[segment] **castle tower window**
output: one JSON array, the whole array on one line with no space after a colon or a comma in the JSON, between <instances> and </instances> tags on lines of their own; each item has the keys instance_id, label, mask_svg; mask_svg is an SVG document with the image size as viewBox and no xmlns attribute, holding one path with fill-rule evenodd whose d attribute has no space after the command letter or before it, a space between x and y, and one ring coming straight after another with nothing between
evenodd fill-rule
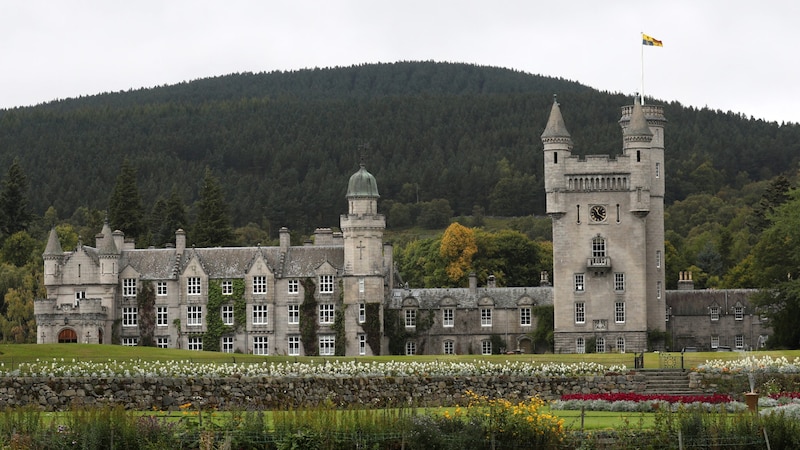
<instances>
[{"instance_id":1,"label":"castle tower window","mask_svg":"<svg viewBox=\"0 0 800 450\"><path fill-rule=\"evenodd\" d=\"M361 355L366 355L366 335L363 333L359 333L357 337L358 341L358 354Z\"/></svg>"},{"instance_id":2,"label":"castle tower window","mask_svg":"<svg viewBox=\"0 0 800 450\"><path fill-rule=\"evenodd\" d=\"M583 292L585 289L585 274L581 273L578 273L574 274L574 288L575 292Z\"/></svg>"},{"instance_id":3,"label":"castle tower window","mask_svg":"<svg viewBox=\"0 0 800 450\"><path fill-rule=\"evenodd\" d=\"M366 321L366 307L365 303L362 302L358 304L358 322L361 323L365 323Z\"/></svg>"},{"instance_id":4,"label":"castle tower window","mask_svg":"<svg viewBox=\"0 0 800 450\"><path fill-rule=\"evenodd\" d=\"M601 336L596 338L596 353L605 353L606 349L605 340L605 338Z\"/></svg>"},{"instance_id":5,"label":"castle tower window","mask_svg":"<svg viewBox=\"0 0 800 450\"><path fill-rule=\"evenodd\" d=\"M641 152L642 151L638 150L636 152L636 161L639 162L641 161Z\"/></svg>"},{"instance_id":6,"label":"castle tower window","mask_svg":"<svg viewBox=\"0 0 800 450\"><path fill-rule=\"evenodd\" d=\"M658 162L656 162L655 167L655 178L660 178L660 163Z\"/></svg>"},{"instance_id":7,"label":"castle tower window","mask_svg":"<svg viewBox=\"0 0 800 450\"><path fill-rule=\"evenodd\" d=\"M583 324L586 322L585 307L585 302L576 302L575 305L575 324Z\"/></svg>"},{"instance_id":8,"label":"castle tower window","mask_svg":"<svg viewBox=\"0 0 800 450\"><path fill-rule=\"evenodd\" d=\"M558 164L558 154L559 153L555 152L553 154L553 162L554 164Z\"/></svg>"},{"instance_id":9,"label":"castle tower window","mask_svg":"<svg viewBox=\"0 0 800 450\"><path fill-rule=\"evenodd\" d=\"M623 273L615 273L614 276L614 288L615 292L623 292L625 289L625 274Z\"/></svg>"}]
</instances>

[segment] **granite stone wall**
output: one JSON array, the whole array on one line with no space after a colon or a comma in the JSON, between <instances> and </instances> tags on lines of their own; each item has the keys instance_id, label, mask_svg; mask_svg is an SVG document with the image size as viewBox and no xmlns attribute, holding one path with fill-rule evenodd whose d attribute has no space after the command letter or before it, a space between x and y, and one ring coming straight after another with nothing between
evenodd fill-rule
<instances>
[{"instance_id":1,"label":"granite stone wall","mask_svg":"<svg viewBox=\"0 0 800 450\"><path fill-rule=\"evenodd\" d=\"M38 377L0 378L0 408L35 405L47 411L64 410L83 405L121 405L128 409L141 410L178 410L181 405L192 404L191 408L246 409L277 409L289 407L312 406L329 402L341 406L356 405L389 406L398 405L421 406L448 406L467 403L466 391L493 398L504 398L511 401L524 400L537 395L547 400L571 393L634 392L644 390L645 382L643 375L629 374L575 377L502 376L468 377L352 377L330 378L297 377L277 378L262 377L252 378L179 378L135 377L130 378Z\"/></svg>"}]
</instances>

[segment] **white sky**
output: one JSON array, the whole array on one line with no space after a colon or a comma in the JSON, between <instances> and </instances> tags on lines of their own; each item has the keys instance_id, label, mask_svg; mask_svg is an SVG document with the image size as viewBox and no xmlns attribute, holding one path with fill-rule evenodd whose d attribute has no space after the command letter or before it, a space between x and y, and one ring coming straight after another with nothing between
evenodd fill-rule
<instances>
[{"instance_id":1,"label":"white sky","mask_svg":"<svg viewBox=\"0 0 800 450\"><path fill-rule=\"evenodd\" d=\"M530 73L571 79L601 90L631 94L640 90L644 54L644 94L663 100L743 114L772 121L800 122L800 51L800 2L789 0L635 0L415 0L283 1L261 0L0 0L0 108L31 105L58 99L169 84L238 72L255 72L416 60L461 62L510 68ZM664 42L664 47L641 47L641 31Z\"/></svg>"}]
</instances>

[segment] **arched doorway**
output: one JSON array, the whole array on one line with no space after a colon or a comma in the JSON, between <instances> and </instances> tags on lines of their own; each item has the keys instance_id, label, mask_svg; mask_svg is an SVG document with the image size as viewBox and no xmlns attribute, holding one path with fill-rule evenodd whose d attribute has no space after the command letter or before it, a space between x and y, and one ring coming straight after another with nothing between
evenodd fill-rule
<instances>
[{"instance_id":1,"label":"arched doorway","mask_svg":"<svg viewBox=\"0 0 800 450\"><path fill-rule=\"evenodd\" d=\"M70 328L66 328L59 332L58 337L58 343L77 343L78 339L77 334L75 330Z\"/></svg>"},{"instance_id":2,"label":"arched doorway","mask_svg":"<svg viewBox=\"0 0 800 450\"><path fill-rule=\"evenodd\" d=\"M517 341L517 348L521 353L528 354L534 353L533 345L531 339L527 337L520 337Z\"/></svg>"},{"instance_id":3,"label":"arched doorway","mask_svg":"<svg viewBox=\"0 0 800 450\"><path fill-rule=\"evenodd\" d=\"M98 342L99 344L103 344L103 330L104 329L100 328L98 330Z\"/></svg>"}]
</instances>

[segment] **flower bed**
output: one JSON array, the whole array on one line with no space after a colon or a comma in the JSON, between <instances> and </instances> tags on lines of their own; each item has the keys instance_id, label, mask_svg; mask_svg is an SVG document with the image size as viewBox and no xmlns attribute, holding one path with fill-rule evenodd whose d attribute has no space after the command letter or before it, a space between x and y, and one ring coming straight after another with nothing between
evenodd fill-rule
<instances>
[{"instance_id":1,"label":"flower bed","mask_svg":"<svg viewBox=\"0 0 800 450\"><path fill-rule=\"evenodd\" d=\"M699 365L695 370L702 373L722 374L727 373L800 373L800 358L796 358L791 361L784 357L774 358L768 355L759 357L753 356L748 356L743 358L730 360L708 360L703 364Z\"/></svg>"},{"instance_id":2,"label":"flower bed","mask_svg":"<svg viewBox=\"0 0 800 450\"><path fill-rule=\"evenodd\" d=\"M427 362L411 361L362 362L333 360L318 363L272 362L250 363L200 363L188 361L119 361L93 362L61 359L21 363L13 370L7 370L4 365L0 365L0 377L36 376L53 377L79 377L83 376L107 378L112 377L333 377L465 376L533 376L566 377L601 375L608 373L619 373L627 371L624 365L607 366L591 362L583 362L570 364L556 363L538 364L534 362L507 361L498 363L477 360L470 362L431 361Z\"/></svg>"},{"instance_id":3,"label":"flower bed","mask_svg":"<svg viewBox=\"0 0 800 450\"><path fill-rule=\"evenodd\" d=\"M730 395L720 394L694 395L643 394L633 393L607 393L603 394L573 394L561 396L560 400L552 402L551 408L558 410L579 410L577 409L608 411L648 412L663 409L676 410L682 406L712 410L722 407L730 412L743 410L747 407L743 403L734 401Z\"/></svg>"}]
</instances>

